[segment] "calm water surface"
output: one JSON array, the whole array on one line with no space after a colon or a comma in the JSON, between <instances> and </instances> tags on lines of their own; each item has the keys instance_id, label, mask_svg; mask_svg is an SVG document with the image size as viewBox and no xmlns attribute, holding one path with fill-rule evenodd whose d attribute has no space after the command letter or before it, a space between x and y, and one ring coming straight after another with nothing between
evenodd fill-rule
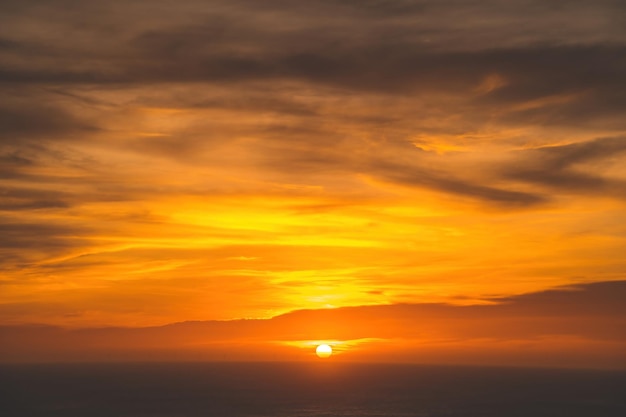
<instances>
[{"instance_id":1,"label":"calm water surface","mask_svg":"<svg viewBox=\"0 0 626 417\"><path fill-rule=\"evenodd\" d=\"M418 366L400 365L342 364L327 362L311 364L260 363L142 364L94 364L0 365L0 415L8 417L106 417L265 416L303 417L318 416L357 416L540 417L545 416L584 417L626 417L626 373L621 372Z\"/></svg>"}]
</instances>

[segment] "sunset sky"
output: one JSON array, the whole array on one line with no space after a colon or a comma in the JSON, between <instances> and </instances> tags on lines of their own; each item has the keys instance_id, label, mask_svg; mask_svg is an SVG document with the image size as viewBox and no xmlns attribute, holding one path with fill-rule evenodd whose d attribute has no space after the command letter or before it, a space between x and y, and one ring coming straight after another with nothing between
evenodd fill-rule
<instances>
[{"instance_id":1,"label":"sunset sky","mask_svg":"<svg viewBox=\"0 0 626 417\"><path fill-rule=\"evenodd\" d=\"M618 0L416 0L228 0L116 0L93 2L74 0L8 0L0 4L0 337L14 341L16 352L34 342L11 335L37 328L71 333L82 351L102 351L95 328L144 328L166 332L187 321L208 327L188 341L195 351L230 348L246 341L236 359L258 351L271 358L293 357L319 342L332 342L345 357L382 359L388 352L410 361L432 360L482 362L498 351L502 362L513 363L523 354L527 363L626 367L626 90L626 3ZM166 336L156 336L135 346L169 347Z\"/></svg>"}]
</instances>

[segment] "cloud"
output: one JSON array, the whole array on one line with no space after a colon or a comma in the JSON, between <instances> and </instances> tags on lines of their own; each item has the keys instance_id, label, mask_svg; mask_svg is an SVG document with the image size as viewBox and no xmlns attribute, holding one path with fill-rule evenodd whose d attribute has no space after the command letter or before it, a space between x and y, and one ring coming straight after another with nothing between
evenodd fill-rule
<instances>
[{"instance_id":1,"label":"cloud","mask_svg":"<svg viewBox=\"0 0 626 417\"><path fill-rule=\"evenodd\" d=\"M528 207L544 203L548 200L543 195L497 188L486 185L457 178L451 175L439 174L432 170L415 169L413 168L389 165L382 167L381 171L373 170L384 179L414 187L421 187L441 192L464 197L469 197L481 201L505 207Z\"/></svg>"},{"instance_id":2,"label":"cloud","mask_svg":"<svg viewBox=\"0 0 626 417\"><path fill-rule=\"evenodd\" d=\"M7 257L2 264L1 268L7 268L11 269L17 265L21 268L34 267L35 263L31 263L33 255L43 252L51 256L62 254L69 249L73 249L84 246L85 242L79 237L87 235L89 228L79 225L43 223L26 223L22 221L12 221L7 218L0 221L0 230L2 234L0 241L0 247L3 253ZM28 207L8 207L13 210L58 208L57 204L34 202Z\"/></svg>"},{"instance_id":3,"label":"cloud","mask_svg":"<svg viewBox=\"0 0 626 417\"><path fill-rule=\"evenodd\" d=\"M227 2L184 0L82 2L74 0L25 0L0 3L0 221L1 268L9 272L6 300L36 300L38 306L64 295L68 304L51 314L32 308L32 313L56 323L91 300L107 300L99 309L69 323L116 323L138 313L143 323L162 323L169 317L246 317L321 303L325 293L311 284L315 279L337 293L338 305L366 303L364 293L376 301L421 300L413 289L449 285L454 296L470 287L471 296L492 292L490 276L508 276L493 284L497 293L566 283L574 274L617 279L623 244L625 90L623 4L615 1L365 1L313 0L308 2L235 0ZM225 250L237 245L247 246L248 270L209 263L200 249ZM250 275L265 291L262 303L236 286ZM221 301L207 313L202 296ZM332 286L337 272L351 288ZM133 297L142 300L143 312L132 311ZM293 248L298 262L286 258L287 248ZM236 303L223 294L241 293ZM182 302L196 290L197 301ZM7 314L9 322L23 315Z\"/></svg>"},{"instance_id":4,"label":"cloud","mask_svg":"<svg viewBox=\"0 0 626 417\"><path fill-rule=\"evenodd\" d=\"M618 163L626 149L626 138L622 137L602 138L589 141L557 146L551 146L519 152L520 156L515 163L503 170L505 177L516 180L539 185L566 193L598 194L622 199L626 198L626 180L600 175L602 168Z\"/></svg>"},{"instance_id":5,"label":"cloud","mask_svg":"<svg viewBox=\"0 0 626 417\"><path fill-rule=\"evenodd\" d=\"M26 106L24 102L19 104L9 102L0 107L0 127L2 130L0 137L0 143L5 143L11 145L18 145L30 140L43 137L48 139L72 136L79 132L92 131L96 129L79 120L71 114L58 107L48 106L43 106L31 103Z\"/></svg>"},{"instance_id":6,"label":"cloud","mask_svg":"<svg viewBox=\"0 0 626 417\"><path fill-rule=\"evenodd\" d=\"M553 348L561 349L564 357L576 353L580 365L603 362L599 359L617 344L626 345L626 308L622 300L626 294L626 281L583 284L516 296L493 298L491 304L459 306L444 304L405 304L349 307L334 309L295 311L266 320L203 321L179 323L160 327L138 328L109 328L65 330L48 326L0 326L0 336L4 357L19 357L17 351L24 349L27 360L51 357L68 357L67 353L93 358L103 354L117 358L121 352L170 352L201 348L211 352L211 346L249 344L253 350L257 344L268 342L314 340L388 340L397 344L400 351L410 346L419 351L419 344L426 345L444 340L461 347L468 343L489 339L495 355L501 355L507 348L506 343L524 341L528 344L540 339L544 346L530 354L554 359ZM577 345L583 341L599 351L584 351L580 358ZM620 360L611 350L612 360ZM517 352L518 358L524 358L524 354ZM38 351L37 346L46 347Z\"/></svg>"},{"instance_id":7,"label":"cloud","mask_svg":"<svg viewBox=\"0 0 626 417\"><path fill-rule=\"evenodd\" d=\"M603 317L626 317L626 306L620 301L626 291L626 281L609 281L567 286L534 293L523 294L517 296L497 297L492 299L498 304L493 307L506 316L511 315L535 315L539 317L575 317L580 316ZM618 332L611 336L622 337L626 335Z\"/></svg>"}]
</instances>

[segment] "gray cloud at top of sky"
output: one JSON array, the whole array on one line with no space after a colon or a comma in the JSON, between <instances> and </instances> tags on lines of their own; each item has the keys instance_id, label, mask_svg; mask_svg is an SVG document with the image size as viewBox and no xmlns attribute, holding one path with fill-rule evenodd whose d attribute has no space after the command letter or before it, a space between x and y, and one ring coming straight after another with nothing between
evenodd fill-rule
<instances>
[{"instance_id":1,"label":"gray cloud at top of sky","mask_svg":"<svg viewBox=\"0 0 626 417\"><path fill-rule=\"evenodd\" d=\"M440 53L502 49L523 49L530 45L547 46L568 46L624 43L623 22L616 20L622 7L616 2L594 2L592 7L586 2L486 2L463 1L437 2L338 2L326 1L304 2L177 2L118 2L96 3L54 2L6 2L1 47L5 61L1 78L12 81L87 82L123 82L165 78L198 80L215 78L277 75L298 75L299 65L314 65L307 72L364 70L363 65L381 66L389 60L388 69L396 64L411 64L411 57L422 62L432 60L436 70ZM444 65L464 64L462 59L439 62ZM89 25L80 23L89 16ZM526 62L534 56L522 57Z\"/></svg>"},{"instance_id":2,"label":"gray cloud at top of sky","mask_svg":"<svg viewBox=\"0 0 626 417\"><path fill-rule=\"evenodd\" d=\"M261 2L246 0L224 2L191 0L179 2L169 0L147 1L111 1L104 3L88 3L72 0L51 1L8 1L3 3L3 10L7 20L12 17L15 25L29 29L34 34L39 34L37 28L23 24L30 19L42 20L40 30L61 25L78 33L108 33L111 39L157 27L189 26L213 18L219 18L224 29L221 33L246 33L246 28L263 27L266 33L283 33L290 34L309 29L308 38L314 33L315 28L324 28L313 41L321 37L336 38L339 33L348 38L357 39L369 33L373 38L383 34L404 38L417 35L425 41L457 48L476 42L480 48L493 46L489 41L501 43L529 43L537 41L557 41L576 43L623 40L623 20L619 17L625 6L618 0L588 1L557 1L545 2L537 0L491 1L464 0L424 1L353 1L321 0L302 2L275 0ZM87 15L90 17L88 26L79 20ZM79 44L90 39L74 39ZM54 39L55 34L50 32L50 38Z\"/></svg>"},{"instance_id":3,"label":"gray cloud at top of sky","mask_svg":"<svg viewBox=\"0 0 626 417\"><path fill-rule=\"evenodd\" d=\"M509 2L448 1L288 2L169 2L125 2L89 3L69 1L6 2L0 50L4 63L0 68L0 82L14 84L87 85L105 88L121 84L198 83L218 84L257 81L269 83L290 80L348 90L398 94L443 92L468 94L485 77L497 74L504 84L480 98L488 106L511 103L558 94L582 93L599 105L610 96L614 106L623 106L623 95L615 95L624 80L624 25L618 18L624 7L618 2L542 2L525 0ZM88 17L90 24L81 23Z\"/></svg>"}]
</instances>

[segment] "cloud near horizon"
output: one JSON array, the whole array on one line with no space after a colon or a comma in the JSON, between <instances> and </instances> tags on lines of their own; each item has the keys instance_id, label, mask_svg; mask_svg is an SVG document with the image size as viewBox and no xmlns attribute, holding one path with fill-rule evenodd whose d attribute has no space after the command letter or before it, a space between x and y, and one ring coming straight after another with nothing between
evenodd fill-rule
<instances>
[{"instance_id":1,"label":"cloud near horizon","mask_svg":"<svg viewBox=\"0 0 626 417\"><path fill-rule=\"evenodd\" d=\"M626 291L626 280L564 287L512 297L501 297L490 300L489 304L465 306L437 303L358 306L333 309L294 311L267 319L216 321L191 321L156 327L123 327L68 329L50 326L0 326L0 352L4 361L154 360L308 360L314 358L313 350L317 343L331 343L339 360L359 360L391 362L489 364L626 368L626 358L623 353L626 346L626 307L623 302Z\"/></svg>"}]
</instances>

